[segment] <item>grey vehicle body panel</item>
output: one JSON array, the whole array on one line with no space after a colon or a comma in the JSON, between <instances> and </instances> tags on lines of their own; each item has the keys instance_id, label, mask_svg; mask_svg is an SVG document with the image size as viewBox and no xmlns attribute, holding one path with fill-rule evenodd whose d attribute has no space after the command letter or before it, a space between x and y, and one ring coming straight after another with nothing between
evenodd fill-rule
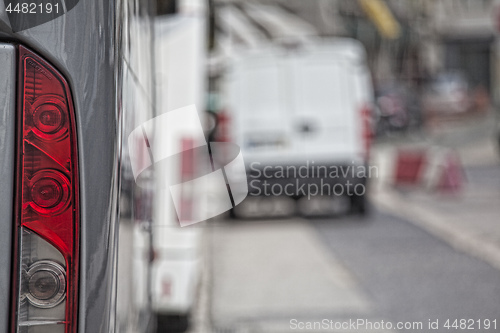
<instances>
[{"instance_id":1,"label":"grey vehicle body panel","mask_svg":"<svg viewBox=\"0 0 500 333\"><path fill-rule=\"evenodd\" d=\"M5 8L4 1L1 1L0 4L0 30L5 31L9 31L11 30L9 26L9 21L7 13L5 12Z\"/></svg>"},{"instance_id":2,"label":"grey vehicle body panel","mask_svg":"<svg viewBox=\"0 0 500 333\"><path fill-rule=\"evenodd\" d=\"M117 90L115 60L117 46L115 37L116 1L86 0L79 2L77 6L67 13L47 23L16 33L12 33L5 15L2 1L0 6L0 40L12 40L27 46L54 65L66 78L70 86L75 106L79 156L81 220L80 257L79 332L106 332L113 331L115 252L115 227L117 216L118 175L119 153L118 114L116 104ZM9 197L9 187L1 186L0 199L0 215L2 219L0 233L2 239L6 237L2 231L12 225L12 219L5 218L5 213L12 210L6 207L8 199L12 198L12 190ZM6 141L12 133L2 128L0 134L0 150L1 162L14 160L4 158L5 154L12 154L13 142ZM2 166L0 180L13 179L13 165L9 169ZM0 307L0 331L7 331L2 328L6 301L2 295ZM6 126L4 120L12 121L11 115L4 115L4 107L1 111L2 126ZM0 251L0 264L9 259ZM3 101L3 90L0 90L0 101ZM0 283L4 283L4 276L0 276ZM6 289L0 284L0 292Z\"/></svg>"},{"instance_id":3,"label":"grey vehicle body panel","mask_svg":"<svg viewBox=\"0 0 500 333\"><path fill-rule=\"evenodd\" d=\"M2 72L0 76L0 268L0 300L10 300L11 247L12 229L13 187L14 179L13 174L14 170L15 138L15 95L16 87L15 68L16 50L12 45L0 43L0 68ZM7 332L10 312L9 302L0 302L0 332Z\"/></svg>"}]
</instances>

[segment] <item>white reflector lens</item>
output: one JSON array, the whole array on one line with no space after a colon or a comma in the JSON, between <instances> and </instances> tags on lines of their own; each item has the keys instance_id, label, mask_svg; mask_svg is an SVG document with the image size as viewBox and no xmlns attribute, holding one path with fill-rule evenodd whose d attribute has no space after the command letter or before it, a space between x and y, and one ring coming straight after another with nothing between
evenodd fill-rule
<instances>
[{"instance_id":1,"label":"white reflector lens","mask_svg":"<svg viewBox=\"0 0 500 333\"><path fill-rule=\"evenodd\" d=\"M66 305L66 290L67 286L65 272L64 259L59 251L54 247L36 234L24 228L21 228L20 247L21 251L20 286L18 317L18 333L49 333L64 332L65 325L64 325Z\"/></svg>"},{"instance_id":2,"label":"white reflector lens","mask_svg":"<svg viewBox=\"0 0 500 333\"><path fill-rule=\"evenodd\" d=\"M63 267L55 262L47 260L41 260L32 264L27 273L27 280L28 290L27 297L32 305L42 308L51 308L59 304L63 300L65 295L66 279Z\"/></svg>"}]
</instances>

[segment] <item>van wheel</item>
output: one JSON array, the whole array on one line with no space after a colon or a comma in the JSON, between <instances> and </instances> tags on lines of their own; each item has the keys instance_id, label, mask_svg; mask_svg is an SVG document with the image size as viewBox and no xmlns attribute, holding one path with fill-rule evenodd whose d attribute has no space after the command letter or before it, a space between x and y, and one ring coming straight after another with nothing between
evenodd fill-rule
<instances>
[{"instance_id":1,"label":"van wheel","mask_svg":"<svg viewBox=\"0 0 500 333\"><path fill-rule=\"evenodd\" d=\"M234 208L231 208L229 211L229 217L234 220L240 219L240 215L238 214L237 213Z\"/></svg>"},{"instance_id":2,"label":"van wheel","mask_svg":"<svg viewBox=\"0 0 500 333\"><path fill-rule=\"evenodd\" d=\"M189 314L177 315L163 315L157 314L157 328L156 333L179 333L186 332L189 327Z\"/></svg>"},{"instance_id":3,"label":"van wheel","mask_svg":"<svg viewBox=\"0 0 500 333\"><path fill-rule=\"evenodd\" d=\"M366 196L364 195L360 196L356 195L352 195L354 196L351 196L351 213L356 214L363 216L367 215L367 203Z\"/></svg>"}]
</instances>

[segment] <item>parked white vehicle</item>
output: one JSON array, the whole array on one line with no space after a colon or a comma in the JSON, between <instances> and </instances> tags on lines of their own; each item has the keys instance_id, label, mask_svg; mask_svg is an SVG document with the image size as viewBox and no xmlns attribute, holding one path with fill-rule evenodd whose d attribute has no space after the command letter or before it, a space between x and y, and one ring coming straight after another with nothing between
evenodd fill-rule
<instances>
[{"instance_id":1,"label":"parked white vehicle","mask_svg":"<svg viewBox=\"0 0 500 333\"><path fill-rule=\"evenodd\" d=\"M362 175L362 167L366 171L371 135L371 109L373 101L373 92L370 74L366 64L365 52L361 44L355 40L338 38L334 39L319 39L290 47L275 46L239 52L230 63L225 83L226 106L222 112L222 122L219 126L219 135L236 143L241 147L247 168L250 196L286 196L299 199L305 196L315 195L328 193L350 198L352 211L365 212L364 186L368 172ZM296 173L302 168L302 176ZM316 172L320 166L321 176Z\"/></svg>"},{"instance_id":2,"label":"parked white vehicle","mask_svg":"<svg viewBox=\"0 0 500 333\"><path fill-rule=\"evenodd\" d=\"M152 238L152 245L154 256L151 269L151 287L152 309L158 319L158 331L180 332L187 329L190 314L196 302L197 288L200 280L202 259L200 253L201 229L196 227L181 228L175 208L167 184L176 184L191 176L195 167L193 160L178 159L170 163L163 163L156 176L158 181L153 211ZM203 1L179 1L177 14L157 17L155 24L156 42L156 105L160 115L182 108L188 111L194 109L186 106L194 105L198 111L199 119L203 121L205 82L206 38L206 9ZM166 128L155 128L155 149L164 150L181 151L184 145L198 134L196 124L197 118L193 121L178 121ZM191 212L196 209L199 203L192 201L188 208Z\"/></svg>"}]
</instances>

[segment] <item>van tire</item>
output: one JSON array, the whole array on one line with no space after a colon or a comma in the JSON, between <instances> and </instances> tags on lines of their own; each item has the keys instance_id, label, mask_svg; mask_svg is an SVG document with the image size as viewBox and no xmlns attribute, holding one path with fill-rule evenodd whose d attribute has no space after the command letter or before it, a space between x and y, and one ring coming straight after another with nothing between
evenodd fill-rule
<instances>
[{"instance_id":1,"label":"van tire","mask_svg":"<svg viewBox=\"0 0 500 333\"><path fill-rule=\"evenodd\" d=\"M357 196L359 195L354 195L352 196L351 197L351 213L363 216L366 216L368 212L367 204L367 200L365 195Z\"/></svg>"},{"instance_id":2,"label":"van tire","mask_svg":"<svg viewBox=\"0 0 500 333\"><path fill-rule=\"evenodd\" d=\"M189 328L189 314L171 315L157 314L157 326L156 333L165 333L167 332L172 333L179 333L186 332Z\"/></svg>"},{"instance_id":3,"label":"van tire","mask_svg":"<svg viewBox=\"0 0 500 333\"><path fill-rule=\"evenodd\" d=\"M237 213L234 208L231 208L229 211L229 215L230 219L235 220L241 219L240 218L240 217Z\"/></svg>"}]
</instances>

